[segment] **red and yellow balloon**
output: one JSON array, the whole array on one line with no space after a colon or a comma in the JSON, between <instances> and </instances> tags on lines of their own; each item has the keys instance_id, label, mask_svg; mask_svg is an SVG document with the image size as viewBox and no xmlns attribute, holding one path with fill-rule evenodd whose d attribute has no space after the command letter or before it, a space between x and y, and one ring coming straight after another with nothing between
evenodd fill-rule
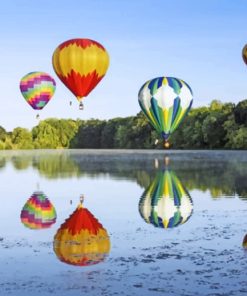
<instances>
[{"instance_id":1,"label":"red and yellow balloon","mask_svg":"<svg viewBox=\"0 0 247 296\"><path fill-rule=\"evenodd\" d=\"M59 45L53 53L52 61L54 70L59 78L65 85L77 98L80 103L80 106L83 106L81 101L85 97L92 91L105 75L109 65L109 55L103 46L94 40L78 38L80 39L71 39Z\"/></svg>"}]
</instances>

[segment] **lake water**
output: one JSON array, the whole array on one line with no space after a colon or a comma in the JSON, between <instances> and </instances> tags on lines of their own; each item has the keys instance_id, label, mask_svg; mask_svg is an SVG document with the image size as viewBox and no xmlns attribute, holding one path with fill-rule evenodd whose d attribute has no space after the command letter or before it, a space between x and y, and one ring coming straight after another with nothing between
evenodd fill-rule
<instances>
[{"instance_id":1,"label":"lake water","mask_svg":"<svg viewBox=\"0 0 247 296\"><path fill-rule=\"evenodd\" d=\"M247 232L247 152L201 151L112 151L78 150L74 151L26 151L0 152L0 197L1 203L0 222L0 295L43 295L211 295L247 295L247 253L241 245ZM65 234L54 242L54 236L62 231L68 223L85 233L85 228L78 219L70 219L65 226L64 221L70 217L80 203L80 195L84 195L83 210L88 209L87 223L91 229L97 219L104 238L90 243L79 235L68 242ZM34 220L36 203L32 209L32 202L42 203L42 199L48 204L50 217ZM39 195L43 196L38 202Z\"/></svg>"}]
</instances>

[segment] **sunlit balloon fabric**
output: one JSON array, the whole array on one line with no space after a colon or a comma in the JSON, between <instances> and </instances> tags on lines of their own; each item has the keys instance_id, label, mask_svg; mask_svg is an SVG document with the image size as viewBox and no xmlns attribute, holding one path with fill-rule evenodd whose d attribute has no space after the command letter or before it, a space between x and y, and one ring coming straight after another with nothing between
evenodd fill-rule
<instances>
[{"instance_id":1,"label":"sunlit balloon fabric","mask_svg":"<svg viewBox=\"0 0 247 296\"><path fill-rule=\"evenodd\" d=\"M31 72L23 77L20 82L20 90L23 96L27 102L32 108L36 110L40 110L44 108L45 106L50 100L55 92L56 86L55 80L49 75L43 72Z\"/></svg>"},{"instance_id":2,"label":"sunlit balloon fabric","mask_svg":"<svg viewBox=\"0 0 247 296\"><path fill-rule=\"evenodd\" d=\"M57 217L55 208L43 192L34 192L30 198L28 200L24 206L21 212L21 220L23 224L27 227L31 229L42 229L52 227L50 226L56 222L56 217Z\"/></svg>"},{"instance_id":3,"label":"sunlit balloon fabric","mask_svg":"<svg viewBox=\"0 0 247 296\"><path fill-rule=\"evenodd\" d=\"M138 95L139 103L142 110L152 125L163 138L164 140L168 140L170 135L179 125L192 106L193 96L192 91L188 84L180 79L169 77L159 77L146 82L141 88Z\"/></svg>"},{"instance_id":4,"label":"sunlit balloon fabric","mask_svg":"<svg viewBox=\"0 0 247 296\"><path fill-rule=\"evenodd\" d=\"M247 66L247 44L246 44L243 49L242 52L242 56L245 63Z\"/></svg>"},{"instance_id":5,"label":"sunlit balloon fabric","mask_svg":"<svg viewBox=\"0 0 247 296\"><path fill-rule=\"evenodd\" d=\"M66 221L62 224L60 228L57 232L54 238L54 251L57 256L62 262L73 265L80 266L86 266L96 264L102 262L106 258L110 251L110 239L107 232L95 217L85 208L81 204L78 207Z\"/></svg>"},{"instance_id":6,"label":"sunlit balloon fabric","mask_svg":"<svg viewBox=\"0 0 247 296\"><path fill-rule=\"evenodd\" d=\"M166 228L172 228L184 223L189 219L192 214L193 210L193 205L192 200L189 194L180 181L173 172L169 170L166 170L158 173L153 181L150 185L145 191L142 196L139 203L139 211L144 220L148 223L152 223L155 227Z\"/></svg>"},{"instance_id":7,"label":"sunlit balloon fabric","mask_svg":"<svg viewBox=\"0 0 247 296\"><path fill-rule=\"evenodd\" d=\"M99 43L93 40L87 39L71 39L59 45L54 52L52 59L53 67L58 77L77 98L79 101L90 93L105 75L109 65L109 55L103 46Z\"/></svg>"},{"instance_id":8,"label":"sunlit balloon fabric","mask_svg":"<svg viewBox=\"0 0 247 296\"><path fill-rule=\"evenodd\" d=\"M247 233L244 237L242 244L243 248L247 250Z\"/></svg>"}]
</instances>

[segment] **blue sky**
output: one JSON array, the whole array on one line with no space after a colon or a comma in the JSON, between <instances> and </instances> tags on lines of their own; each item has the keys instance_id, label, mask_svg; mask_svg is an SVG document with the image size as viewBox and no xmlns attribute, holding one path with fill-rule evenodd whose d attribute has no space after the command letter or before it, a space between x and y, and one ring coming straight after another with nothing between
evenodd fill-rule
<instances>
[{"instance_id":1,"label":"blue sky","mask_svg":"<svg viewBox=\"0 0 247 296\"><path fill-rule=\"evenodd\" d=\"M242 61L241 52L243 47L247 42L247 0L172 0L87 0L53 1L49 0L35 1L13 0L0 3L0 25L1 35L0 58L1 103L0 114L0 125L10 131L17 126L30 128L37 124L36 113L24 100L19 90L19 81L27 73L33 71L44 71L53 76L57 83L56 93L51 101L39 114L42 120L48 117L83 119L96 118L105 119L135 115L140 109L137 98L139 89L145 81L158 76L171 76L183 79L191 86L194 94L194 107L208 104L214 99L236 102L247 98L247 68ZM51 62L52 53L59 44L66 40L79 37L97 40L106 48L110 56L110 67L105 77L101 82L84 101L85 109L79 112L77 101L70 92L59 80L53 70ZM69 101L73 101L73 105L69 107Z\"/></svg>"}]
</instances>

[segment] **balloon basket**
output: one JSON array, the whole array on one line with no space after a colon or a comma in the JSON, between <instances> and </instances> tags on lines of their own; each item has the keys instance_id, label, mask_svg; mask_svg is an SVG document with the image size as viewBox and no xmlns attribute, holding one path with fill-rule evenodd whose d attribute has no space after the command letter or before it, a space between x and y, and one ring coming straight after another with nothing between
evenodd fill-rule
<instances>
[{"instance_id":1,"label":"balloon basket","mask_svg":"<svg viewBox=\"0 0 247 296\"><path fill-rule=\"evenodd\" d=\"M83 110L84 108L84 106L82 102L80 102L79 106L79 110Z\"/></svg>"},{"instance_id":2,"label":"balloon basket","mask_svg":"<svg viewBox=\"0 0 247 296\"><path fill-rule=\"evenodd\" d=\"M164 149L169 149L170 147L170 143L168 141L164 141L163 145Z\"/></svg>"}]
</instances>

